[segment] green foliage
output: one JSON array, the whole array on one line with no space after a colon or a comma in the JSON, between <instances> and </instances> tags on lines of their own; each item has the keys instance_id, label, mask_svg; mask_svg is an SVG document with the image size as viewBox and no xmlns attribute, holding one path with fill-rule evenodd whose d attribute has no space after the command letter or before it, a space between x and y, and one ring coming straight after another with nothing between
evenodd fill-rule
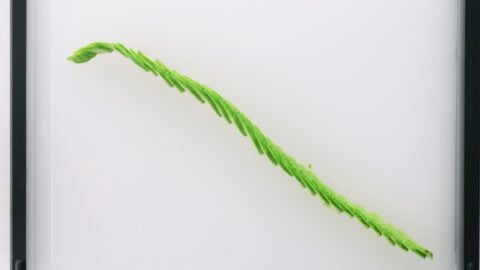
<instances>
[{"instance_id":1,"label":"green foliage","mask_svg":"<svg viewBox=\"0 0 480 270\"><path fill-rule=\"evenodd\" d=\"M182 93L188 91L201 103L208 103L218 116L222 117L229 123L233 123L244 136L249 136L260 155L265 154L275 166L279 165L286 173L296 179L303 187L308 189L312 195L318 195L327 206L332 206L338 210L358 219L365 227L372 228L379 236L383 235L392 245L396 245L405 250L409 250L424 258L433 258L433 253L419 245L402 231L383 221L374 213L369 213L360 206L352 203L320 181L314 173L285 152L260 131L242 112L212 89L195 81L188 77L168 68L158 60L153 61L140 52L129 49L118 43L107 43L97 42L81 48L71 55L68 60L77 63L87 62L98 54L116 51L132 61L146 71L160 77L170 86Z\"/></svg>"}]
</instances>

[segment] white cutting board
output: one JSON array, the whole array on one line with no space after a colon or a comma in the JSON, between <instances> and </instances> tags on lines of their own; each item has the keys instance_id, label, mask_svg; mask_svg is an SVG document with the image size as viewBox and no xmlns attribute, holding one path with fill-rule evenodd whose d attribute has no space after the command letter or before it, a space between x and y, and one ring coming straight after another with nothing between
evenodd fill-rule
<instances>
[{"instance_id":1,"label":"white cutting board","mask_svg":"<svg viewBox=\"0 0 480 270\"><path fill-rule=\"evenodd\" d=\"M29 5L29 28L28 129L29 232L28 267L33 270L134 270L139 269L194 270L267 270L360 269L373 270L454 269L457 171L458 106L460 98L457 54L459 22L457 0L396 1L374 0L309 1L151 0L122 1L104 0L30 0ZM65 60L75 49L94 41L122 42L211 87L236 105L276 143L302 163L313 165L314 172L334 190L398 227L434 253L434 260L425 260L394 247L358 222L325 207L318 197L313 197L294 180L257 153L250 141L188 94L180 94L119 55L103 55L86 64L76 65Z\"/></svg>"}]
</instances>

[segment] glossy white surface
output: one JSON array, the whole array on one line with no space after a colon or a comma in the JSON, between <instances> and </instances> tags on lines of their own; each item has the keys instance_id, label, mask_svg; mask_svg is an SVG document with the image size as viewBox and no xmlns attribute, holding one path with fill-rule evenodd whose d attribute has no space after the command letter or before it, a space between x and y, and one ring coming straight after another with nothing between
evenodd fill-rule
<instances>
[{"instance_id":1,"label":"glossy white surface","mask_svg":"<svg viewBox=\"0 0 480 270\"><path fill-rule=\"evenodd\" d=\"M222 0L138 1L88 0L80 1L30 0L31 16L30 72L29 85L29 180L30 184L29 265L33 270L180 269L279 270L303 269L432 269L441 270L454 269L455 211L456 74L457 0L400 1L354 0L332 1L228 1ZM357 222L326 207L256 151L248 140L187 94L180 94L118 55L101 56L88 64L74 65L64 59L79 46L98 40L125 43L215 89L246 113L273 140L301 162L313 164L313 170L332 188L397 226L434 252L435 259L426 261L393 247Z\"/></svg>"},{"instance_id":2,"label":"glossy white surface","mask_svg":"<svg viewBox=\"0 0 480 270\"><path fill-rule=\"evenodd\" d=\"M3 59L0 62L0 269L8 269L10 258L10 67L9 63L10 51L10 1L6 0L0 0L0 59Z\"/></svg>"}]
</instances>

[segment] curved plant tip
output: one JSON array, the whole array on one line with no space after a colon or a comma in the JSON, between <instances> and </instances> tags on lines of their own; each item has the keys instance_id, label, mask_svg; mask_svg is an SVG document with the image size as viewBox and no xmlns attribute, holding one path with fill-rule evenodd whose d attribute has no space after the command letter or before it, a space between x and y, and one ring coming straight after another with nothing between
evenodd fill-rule
<instances>
[{"instance_id":1,"label":"curved plant tip","mask_svg":"<svg viewBox=\"0 0 480 270\"><path fill-rule=\"evenodd\" d=\"M93 43L76 51L76 52L67 58L69 60L76 63L82 63L87 62L98 54L101 53L108 53L113 51L108 44L104 43L96 42L98 43Z\"/></svg>"},{"instance_id":2,"label":"curved plant tip","mask_svg":"<svg viewBox=\"0 0 480 270\"><path fill-rule=\"evenodd\" d=\"M411 251L424 258L433 258L432 252L418 244L402 231L385 222L374 213L367 211L360 206L349 201L319 180L310 168L312 166L305 167L268 138L246 115L241 112L232 104L212 89L196 81L165 66L158 60L151 60L139 51L132 50L119 43L113 43L95 42L79 49L67 59L75 63L84 63L94 58L97 54L108 53L115 51L127 58L146 71L162 78L165 83L181 92L190 92L200 103L208 103L217 115L224 118L229 124L233 123L244 136L250 137L259 154L264 155L276 166L278 165L284 172L295 179L305 188L322 199L327 206L332 206L340 212L355 218L367 228L372 228L378 235L383 236L393 245L397 246L406 251Z\"/></svg>"}]
</instances>

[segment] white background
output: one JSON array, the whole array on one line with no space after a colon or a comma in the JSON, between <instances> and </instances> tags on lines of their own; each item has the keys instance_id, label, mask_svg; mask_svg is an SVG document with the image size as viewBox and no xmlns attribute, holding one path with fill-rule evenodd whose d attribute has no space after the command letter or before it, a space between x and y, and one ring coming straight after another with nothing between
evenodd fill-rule
<instances>
[{"instance_id":1,"label":"white background","mask_svg":"<svg viewBox=\"0 0 480 270\"><path fill-rule=\"evenodd\" d=\"M30 98L29 169L31 214L29 265L35 269L235 269L452 269L454 252L455 158L456 79L457 2L452 0L434 1L314 1L138 1L127 6L115 1L43 1L31 6L31 35L37 43L31 45L29 89ZM181 95L118 56L104 56L84 65L73 65L64 58L77 47L96 40L120 41L161 59L168 65L216 89L240 108L276 142L301 162L313 164L313 170L334 189L402 229L434 252L434 261L423 261L390 245L354 221L325 207L256 152L249 142L186 94ZM8 163L2 161L2 179L8 184ZM4 120L1 131L9 129Z\"/></svg>"},{"instance_id":2,"label":"white background","mask_svg":"<svg viewBox=\"0 0 480 270\"><path fill-rule=\"evenodd\" d=\"M10 17L9 0L0 0L0 59L2 59L0 62L0 269L9 269L9 223L10 219L9 212L9 202L10 162L9 122L10 116L10 109L9 84L10 80L9 63L10 52L9 49L9 30L10 24L9 19Z\"/></svg>"}]
</instances>

